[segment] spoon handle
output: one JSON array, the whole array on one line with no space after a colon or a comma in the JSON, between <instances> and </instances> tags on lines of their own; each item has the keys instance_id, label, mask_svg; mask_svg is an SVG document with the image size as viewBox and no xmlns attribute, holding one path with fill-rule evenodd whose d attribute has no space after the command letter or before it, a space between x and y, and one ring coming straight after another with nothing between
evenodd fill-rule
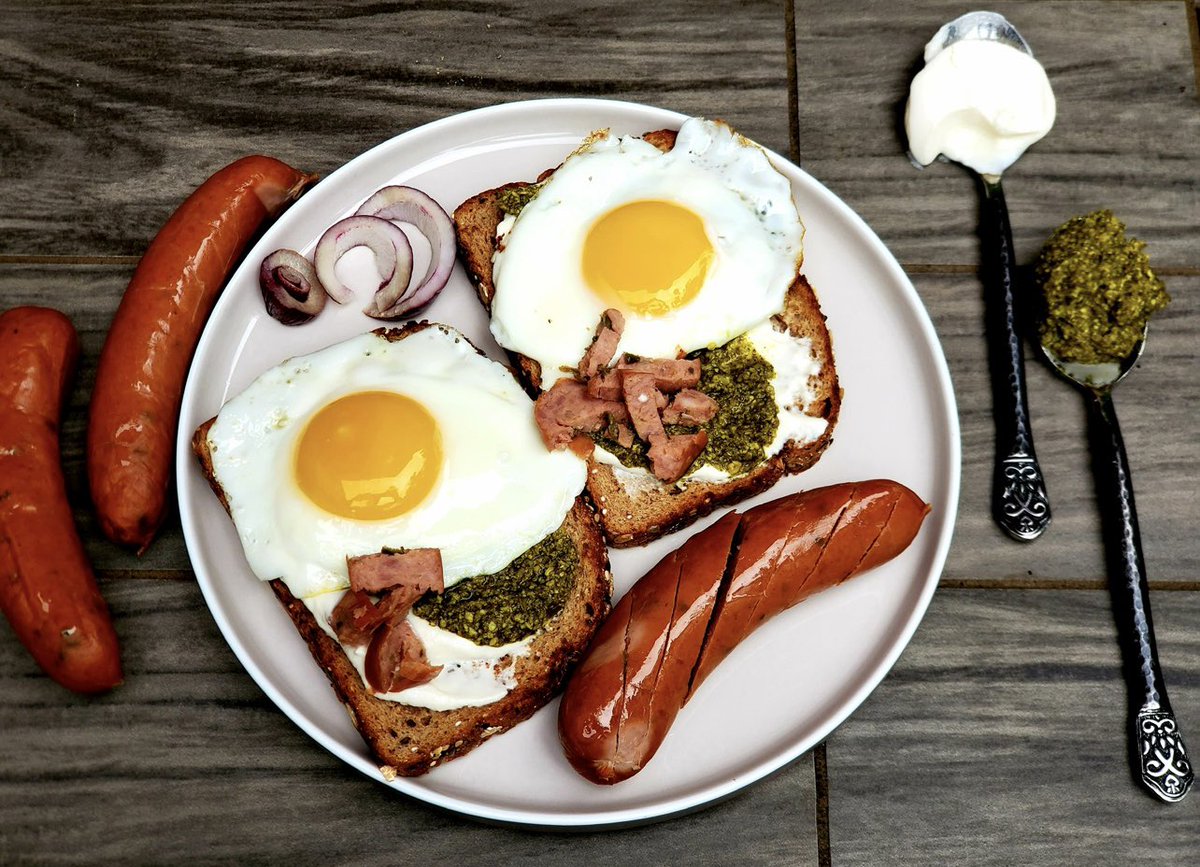
<instances>
[{"instance_id":1,"label":"spoon handle","mask_svg":"<svg viewBox=\"0 0 1200 867\"><path fill-rule=\"evenodd\" d=\"M1168 698L1156 650L1146 577L1130 471L1110 389L1092 391L1094 414L1098 419L1095 444L1099 452L1097 461L1106 489L1101 491L1102 499L1111 502L1109 517L1119 535L1111 557L1120 564L1120 574L1111 574L1110 581L1114 612L1123 641L1133 698L1138 708L1134 722L1133 738L1140 765L1140 779L1150 791L1164 801L1177 802L1186 795L1194 780L1194 774ZM1106 538L1113 539L1114 533L1106 532Z\"/></svg>"},{"instance_id":2,"label":"spoon handle","mask_svg":"<svg viewBox=\"0 0 1200 867\"><path fill-rule=\"evenodd\" d=\"M997 427L997 459L993 506L994 520L1015 540L1030 541L1040 536L1051 521L1051 512L1043 476L1034 451L1026 395L1023 349L1016 327L1015 296L1016 270L1010 221L1000 179L981 178L983 189L982 211L985 249L983 263L994 386L994 411Z\"/></svg>"}]
</instances>

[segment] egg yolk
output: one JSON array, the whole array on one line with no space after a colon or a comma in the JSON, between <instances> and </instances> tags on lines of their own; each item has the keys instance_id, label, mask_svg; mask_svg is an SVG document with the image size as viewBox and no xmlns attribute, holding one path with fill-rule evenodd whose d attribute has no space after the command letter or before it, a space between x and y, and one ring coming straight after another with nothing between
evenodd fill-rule
<instances>
[{"instance_id":1,"label":"egg yolk","mask_svg":"<svg viewBox=\"0 0 1200 867\"><path fill-rule=\"evenodd\" d=\"M583 273L589 287L610 306L645 316L661 316L687 304L699 293L715 255L701 218L693 212L675 203L657 200L644 200L623 205L607 213L593 224L584 242L582 262Z\"/></svg>"},{"instance_id":2,"label":"egg yolk","mask_svg":"<svg viewBox=\"0 0 1200 867\"><path fill-rule=\"evenodd\" d=\"M298 487L319 508L342 517L366 521L392 518L411 510L425 499L437 481L443 461L441 435L434 417L420 403L406 396L390 392L370 391L347 395L323 407L312 417L298 440L294 455L294 474Z\"/></svg>"}]
</instances>

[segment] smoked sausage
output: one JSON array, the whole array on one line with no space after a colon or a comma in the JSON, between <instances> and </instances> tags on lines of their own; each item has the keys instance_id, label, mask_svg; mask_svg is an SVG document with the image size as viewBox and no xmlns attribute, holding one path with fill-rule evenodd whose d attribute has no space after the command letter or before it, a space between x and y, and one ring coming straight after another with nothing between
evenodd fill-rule
<instances>
[{"instance_id":1,"label":"smoked sausage","mask_svg":"<svg viewBox=\"0 0 1200 867\"><path fill-rule=\"evenodd\" d=\"M48 675L67 688L85 694L107 691L122 681L117 637L73 521L58 449L60 412L79 354L79 339L69 319L57 311L36 307L18 307L0 315L0 607L17 636Z\"/></svg>"},{"instance_id":2,"label":"smoked sausage","mask_svg":"<svg viewBox=\"0 0 1200 867\"><path fill-rule=\"evenodd\" d=\"M150 544L165 515L168 484L184 379L201 330L226 280L247 246L265 224L293 201L315 178L268 156L249 156L230 164L205 181L171 216L144 253L123 296L102 350L91 402L87 439L87 464L90 490L101 528L109 539L142 552Z\"/></svg>"},{"instance_id":3,"label":"smoked sausage","mask_svg":"<svg viewBox=\"0 0 1200 867\"><path fill-rule=\"evenodd\" d=\"M567 685L559 710L559 737L568 760L582 776L596 783L614 784L638 773L655 754L679 711L703 681L743 639L766 620L814 594L895 557L911 543L930 508L916 494L895 481L875 480L830 486L790 495L741 513L731 512L663 559L628 591L605 621Z\"/></svg>"}]
</instances>

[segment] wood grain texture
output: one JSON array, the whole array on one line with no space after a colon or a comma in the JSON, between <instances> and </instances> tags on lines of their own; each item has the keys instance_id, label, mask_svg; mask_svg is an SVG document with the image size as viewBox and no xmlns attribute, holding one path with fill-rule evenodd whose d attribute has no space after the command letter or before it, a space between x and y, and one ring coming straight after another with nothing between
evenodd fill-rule
<instances>
[{"instance_id":1,"label":"wood grain texture","mask_svg":"<svg viewBox=\"0 0 1200 867\"><path fill-rule=\"evenodd\" d=\"M484 3L398 2L326 6L295 2L118 4L3 2L0 6L5 25L0 41L0 254L138 255L178 203L208 175L245 153L265 152L306 170L327 173L368 148L415 126L465 110L513 100L559 96L589 96L641 101L690 113L722 116L752 137L786 154L789 143L784 8L779 0L703 4L672 0L652 4L582 3L539 4L505 1Z\"/></svg>"},{"instance_id":2,"label":"wood grain texture","mask_svg":"<svg viewBox=\"0 0 1200 867\"><path fill-rule=\"evenodd\" d=\"M983 338L975 189L967 172L941 164L919 173L908 166L899 114L923 43L963 7L947 2L792 3L797 51L786 50L787 0L693 3L382 2L328 6L292 3L0 3L0 308L38 302L67 311L82 333L84 354L62 433L70 497L124 643L127 684L92 702L72 696L41 676L3 623L0 632L0 863L250 862L480 864L1064 864L1191 863L1197 850L1197 796L1165 809L1133 786L1127 769L1124 693L1109 602L1101 587L1105 569L1079 396L1030 356L1030 396L1036 439L1057 515L1047 537L1027 547L1003 539L989 517L993 428ZM540 834L479 824L425 806L368 781L314 744L265 698L226 646L193 583L176 514L142 560L103 541L89 515L82 461L86 407L104 334L138 256L174 207L205 177L238 156L259 150L325 174L376 143L430 120L501 101L563 95L618 97L724 118L782 154L797 140L804 166L865 217L906 266L943 340L960 406L964 460L961 509L941 591L897 668L829 741L819 770L810 755L731 801L657 826L598 834ZM1162 660L1185 735L1200 750L1200 549L1200 449L1194 410L1200 403L1200 174L1199 39L1189 4L1162 0L1007 0L994 7L1016 23L1047 67L1060 101L1057 128L1010 172L1005 185L1022 263L1064 218L1110 205L1147 244L1176 301L1155 321L1146 359L1115 397L1132 463Z\"/></svg>"},{"instance_id":3,"label":"wood grain texture","mask_svg":"<svg viewBox=\"0 0 1200 867\"><path fill-rule=\"evenodd\" d=\"M736 797L696 814L649 827L599 833L539 833L481 825L430 807L368 780L320 748L273 706L241 668L214 625L197 588L190 583L119 580L104 583L123 647L127 681L113 693L92 701L72 696L41 675L4 625L0 631L0 862L152 863L403 863L477 865L515 864L538 859L543 863L800 865L817 863L814 776L809 755Z\"/></svg>"},{"instance_id":4,"label":"wood grain texture","mask_svg":"<svg viewBox=\"0 0 1200 867\"><path fill-rule=\"evenodd\" d=\"M1128 771L1126 697L1107 594L1089 591L944 591L939 591L914 640L887 679L858 711L828 739L832 863L839 865L1186 864L1194 862L1200 824L1200 801L1192 797L1169 807L1140 790ZM1160 653L1172 702L1193 757L1200 740L1200 636L1194 626L1200 616L1200 593L1159 593L1153 603Z\"/></svg>"},{"instance_id":5,"label":"wood grain texture","mask_svg":"<svg viewBox=\"0 0 1200 867\"><path fill-rule=\"evenodd\" d=\"M1047 71L1056 94L1058 114L1054 129L1004 176L1018 258L1026 262L1053 228L1072 216L1112 206L1134 234L1147 241L1152 258L1162 267L1200 267L1195 228L1200 222L1200 114L1187 5L1179 2L1121 2L1066 0L1059 2L998 2L987 7L1007 16L1031 45ZM919 173L908 163L902 116L909 83L920 67L922 48L942 24L967 10L965 6L936 0L906 3L899 15L895 4L875 1L831 6L811 0L795 0L800 150L804 166L861 214L903 263L976 263L979 254L977 191L965 168L939 163Z\"/></svg>"}]
</instances>

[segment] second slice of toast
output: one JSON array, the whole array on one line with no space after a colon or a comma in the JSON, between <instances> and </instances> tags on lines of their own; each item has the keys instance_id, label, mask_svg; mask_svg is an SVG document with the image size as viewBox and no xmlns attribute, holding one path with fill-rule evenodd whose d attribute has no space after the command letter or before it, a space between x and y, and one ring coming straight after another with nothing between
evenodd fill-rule
<instances>
[{"instance_id":1,"label":"second slice of toast","mask_svg":"<svg viewBox=\"0 0 1200 867\"><path fill-rule=\"evenodd\" d=\"M798 473L814 465L831 441L840 410L841 392L836 372L831 339L814 290L799 272L788 289L783 310L773 317L773 327L798 339L808 339L822 368L813 385L816 397L806 412L827 422L823 435L811 442L788 441L780 451L747 473L722 482L696 482L680 484L662 484L650 479L635 485L624 485L613 468L594 459L590 460L587 489L597 509L605 536L614 548L641 545L686 526L723 505L733 504L768 489L786 474ZM482 304L489 312L496 289L492 279L492 260L497 248L496 231L505 214L500 204L504 194L534 182L513 182L478 194L463 202L453 213L460 255ZM536 360L509 352L525 388L535 397L541 390L541 372ZM665 152L673 148L677 134L669 129L645 133L642 138ZM542 182L554 172L549 168L536 179Z\"/></svg>"}]
</instances>

